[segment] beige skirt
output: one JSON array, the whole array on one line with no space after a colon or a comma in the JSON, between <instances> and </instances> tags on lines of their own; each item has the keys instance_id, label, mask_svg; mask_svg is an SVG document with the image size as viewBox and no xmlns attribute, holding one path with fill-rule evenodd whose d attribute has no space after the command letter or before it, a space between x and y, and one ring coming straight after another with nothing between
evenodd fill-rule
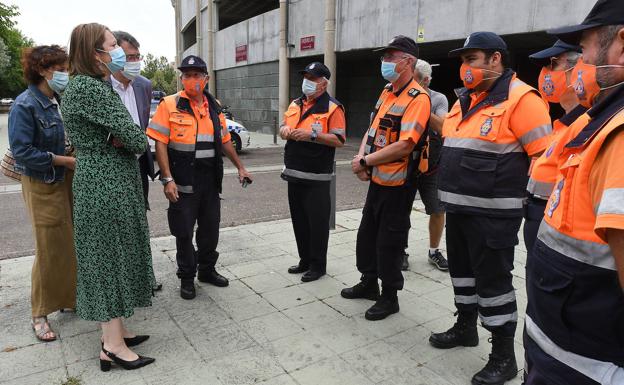
<instances>
[{"instance_id":1,"label":"beige skirt","mask_svg":"<svg viewBox=\"0 0 624 385\"><path fill-rule=\"evenodd\" d=\"M65 180L50 185L28 176L21 176L23 197L30 216L35 240L36 253L31 276L32 283L31 294L32 316L45 316L60 309L76 307L76 258L74 246L72 215L73 200L72 187L73 171L66 170Z\"/></svg>"}]
</instances>

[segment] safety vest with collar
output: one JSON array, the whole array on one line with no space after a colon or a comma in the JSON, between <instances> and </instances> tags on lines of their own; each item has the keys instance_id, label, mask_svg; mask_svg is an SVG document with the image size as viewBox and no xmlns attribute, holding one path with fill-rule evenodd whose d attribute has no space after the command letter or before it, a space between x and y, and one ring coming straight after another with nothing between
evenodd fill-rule
<instances>
[{"instance_id":1,"label":"safety vest with collar","mask_svg":"<svg viewBox=\"0 0 624 385\"><path fill-rule=\"evenodd\" d=\"M392 91L392 83L385 86L377 102L373 113L365 147L365 154L371 154L387 146L399 141L402 133L415 131L417 135L416 144L411 154L395 161L371 167L371 181L381 186L403 186L412 181L416 175L422 149L426 142L426 135L423 135L427 125L430 109L427 114L425 123L413 120L421 117L410 117L408 122L404 115L410 106L414 103L420 103L423 97L429 99L429 94L413 79L399 93L397 97Z\"/></svg>"},{"instance_id":2,"label":"safety vest with collar","mask_svg":"<svg viewBox=\"0 0 624 385\"><path fill-rule=\"evenodd\" d=\"M284 167L281 177L287 181L326 182L331 180L333 172L333 164L336 148L314 142L288 140L285 146L284 159ZM334 134L344 139L345 133L345 127L335 127L330 129L329 122L333 113L338 109L344 110L343 105L326 92L315 100L314 104L302 114L305 96L295 99L284 114L284 123L294 129L312 132Z\"/></svg>"},{"instance_id":3,"label":"safety vest with collar","mask_svg":"<svg viewBox=\"0 0 624 385\"><path fill-rule=\"evenodd\" d=\"M522 97L532 92L539 95L535 89L515 77L515 73L508 69L495 83L486 97L470 109L470 93L464 90L447 116L443 125L444 140L439 169L439 198L445 205L448 212L499 217L523 217L523 207L528 179L529 159L524 147L551 134L552 129L545 104L543 112L545 124L532 128L519 139L512 130L510 122ZM518 111L523 114L532 112L526 111Z\"/></svg>"},{"instance_id":4,"label":"safety vest with collar","mask_svg":"<svg viewBox=\"0 0 624 385\"><path fill-rule=\"evenodd\" d=\"M591 196L592 169L607 139L613 135L624 135L624 109L620 109L603 124L578 120L569 128L577 130L578 134L573 141L567 144L559 159L560 169L555 188L549 200L539 232L534 255L527 263L527 289L529 297L526 324L528 336L546 353L575 370L601 384L624 384L624 294L618 280L615 258L604 236L599 236L595 229L598 216L604 219L620 217L624 212L623 206L624 194L620 188L604 188L598 202Z\"/></svg>"},{"instance_id":5,"label":"safety vest with collar","mask_svg":"<svg viewBox=\"0 0 624 385\"><path fill-rule=\"evenodd\" d=\"M160 102L165 105L169 117L161 117L157 112L148 126L147 130L148 136L158 140L162 137L168 138L168 154L171 173L180 192L192 194L196 167L210 167L213 171L217 191L221 192L223 175L222 142L222 131L226 126L225 119L218 104L212 95L207 92L204 93L208 101L208 109L210 121L208 124L200 124L194 112L190 101L183 92L164 97ZM160 122L160 119L167 119L167 122ZM210 122L213 129L209 130Z\"/></svg>"},{"instance_id":6,"label":"safety vest with collar","mask_svg":"<svg viewBox=\"0 0 624 385\"><path fill-rule=\"evenodd\" d=\"M569 126L582 116L585 120L585 124L579 124L574 127L583 127L588 123L589 117L583 114L588 109L579 105L567 114L553 123L553 132L551 142L547 150L538 158L533 162L527 187L527 191L534 197L539 199L548 200L554 188L558 170L557 163L557 156L562 150L565 144L562 140Z\"/></svg>"}]
</instances>

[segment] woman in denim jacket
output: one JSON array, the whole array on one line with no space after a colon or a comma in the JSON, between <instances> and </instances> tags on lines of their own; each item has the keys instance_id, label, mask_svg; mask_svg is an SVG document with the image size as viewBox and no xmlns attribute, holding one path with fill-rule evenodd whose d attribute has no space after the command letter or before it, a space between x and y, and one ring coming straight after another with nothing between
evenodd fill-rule
<instances>
[{"instance_id":1,"label":"woman in denim jacket","mask_svg":"<svg viewBox=\"0 0 624 385\"><path fill-rule=\"evenodd\" d=\"M63 91L68 82L67 69L67 54L59 45L26 48L21 56L24 76L29 85L27 89L17 97L9 113L9 135L10 147L16 160L16 168L21 174L23 197L31 219L35 241L36 253L32 271L31 299L32 317L32 327L38 339L45 342L56 340L56 335L48 324L47 315L58 310L75 308L76 276L76 258L74 248L72 214L72 193L71 184L76 161L70 154L71 146L67 145L64 127L60 113L58 94Z\"/></svg>"}]
</instances>

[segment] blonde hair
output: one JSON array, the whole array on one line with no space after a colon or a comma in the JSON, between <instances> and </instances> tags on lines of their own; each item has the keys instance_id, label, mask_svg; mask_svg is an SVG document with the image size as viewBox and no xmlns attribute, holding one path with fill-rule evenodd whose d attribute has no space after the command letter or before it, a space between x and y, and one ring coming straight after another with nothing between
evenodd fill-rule
<instances>
[{"instance_id":1,"label":"blonde hair","mask_svg":"<svg viewBox=\"0 0 624 385\"><path fill-rule=\"evenodd\" d=\"M105 38L106 31L111 31L105 26L97 23L79 24L74 28L71 34L69 53L69 74L73 76L81 74L100 78L106 75L105 71L100 67L100 63L93 57L97 49L102 49Z\"/></svg>"}]
</instances>

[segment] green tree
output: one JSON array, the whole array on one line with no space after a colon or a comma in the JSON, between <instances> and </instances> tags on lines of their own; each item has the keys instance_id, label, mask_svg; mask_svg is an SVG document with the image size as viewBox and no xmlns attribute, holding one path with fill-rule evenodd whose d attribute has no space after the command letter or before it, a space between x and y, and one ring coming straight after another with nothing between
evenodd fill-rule
<instances>
[{"instance_id":1,"label":"green tree","mask_svg":"<svg viewBox=\"0 0 624 385\"><path fill-rule=\"evenodd\" d=\"M4 40L0 39L0 73L4 72L6 69L10 64L10 58L6 44L5 45Z\"/></svg>"},{"instance_id":2,"label":"green tree","mask_svg":"<svg viewBox=\"0 0 624 385\"><path fill-rule=\"evenodd\" d=\"M144 67L142 71L142 75L151 80L153 89L163 91L168 95L177 92L177 82L175 69L165 56L157 57L148 52L144 60Z\"/></svg>"},{"instance_id":3,"label":"green tree","mask_svg":"<svg viewBox=\"0 0 624 385\"><path fill-rule=\"evenodd\" d=\"M23 72L21 66L20 59L23 48L31 46L35 43L32 40L26 37L16 28L16 24L12 19L19 15L17 6L8 6L0 2L0 39L5 47L4 52L5 56L8 56L8 65L5 63L5 69L0 72L0 97L10 96L13 97L20 93L26 86L23 77ZM3 56L2 50L0 50L0 63Z\"/></svg>"},{"instance_id":4,"label":"green tree","mask_svg":"<svg viewBox=\"0 0 624 385\"><path fill-rule=\"evenodd\" d=\"M151 79L157 71L161 70L161 71L171 67L171 66L166 57L162 56L158 58L148 52L144 60L144 67L142 71L142 75L146 77Z\"/></svg>"}]
</instances>

